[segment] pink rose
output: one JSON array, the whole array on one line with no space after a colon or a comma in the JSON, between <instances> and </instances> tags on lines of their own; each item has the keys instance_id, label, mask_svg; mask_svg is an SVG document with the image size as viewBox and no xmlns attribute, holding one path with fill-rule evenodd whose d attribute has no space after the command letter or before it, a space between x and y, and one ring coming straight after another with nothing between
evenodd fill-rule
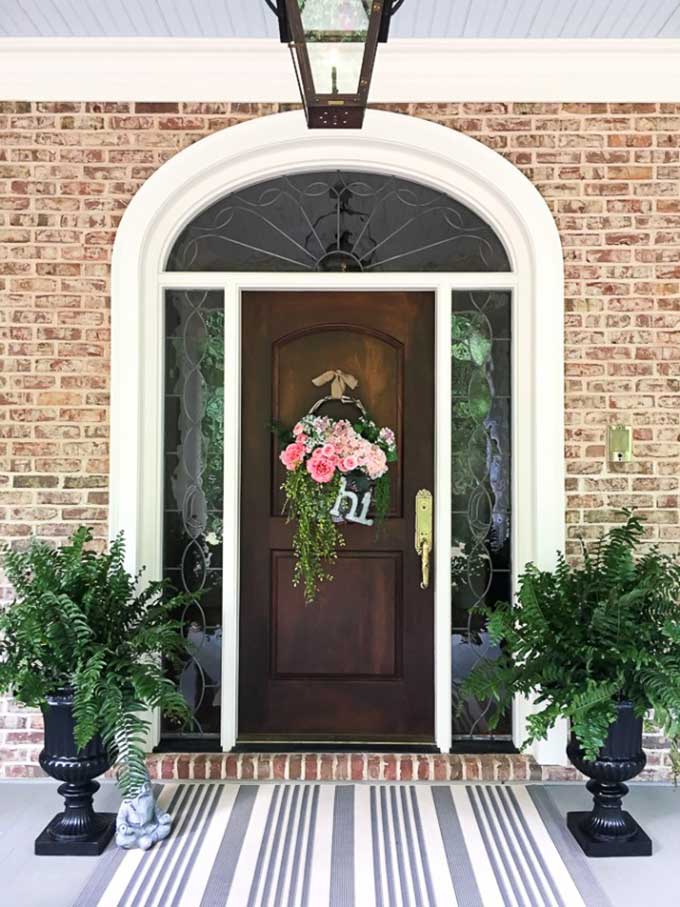
<instances>
[{"instance_id":1,"label":"pink rose","mask_svg":"<svg viewBox=\"0 0 680 907\"><path fill-rule=\"evenodd\" d=\"M322 455L330 458L336 455L336 449L334 444L330 443L325 443L321 449Z\"/></svg>"},{"instance_id":2,"label":"pink rose","mask_svg":"<svg viewBox=\"0 0 680 907\"><path fill-rule=\"evenodd\" d=\"M293 434L296 436L301 435L304 431L304 427L301 422L299 422L294 426L293 430Z\"/></svg>"},{"instance_id":3,"label":"pink rose","mask_svg":"<svg viewBox=\"0 0 680 907\"><path fill-rule=\"evenodd\" d=\"M304 445L296 442L288 445L280 455L280 459L288 471L294 471L303 460L305 453Z\"/></svg>"},{"instance_id":4,"label":"pink rose","mask_svg":"<svg viewBox=\"0 0 680 907\"><path fill-rule=\"evenodd\" d=\"M350 455L341 460L339 465L339 469L343 472L347 473L352 471L357 468L358 464L356 457Z\"/></svg>"},{"instance_id":5,"label":"pink rose","mask_svg":"<svg viewBox=\"0 0 680 907\"><path fill-rule=\"evenodd\" d=\"M307 461L307 469L313 480L319 483L326 483L332 481L336 467L335 458L324 457L322 454L317 456L315 450L315 454Z\"/></svg>"}]
</instances>

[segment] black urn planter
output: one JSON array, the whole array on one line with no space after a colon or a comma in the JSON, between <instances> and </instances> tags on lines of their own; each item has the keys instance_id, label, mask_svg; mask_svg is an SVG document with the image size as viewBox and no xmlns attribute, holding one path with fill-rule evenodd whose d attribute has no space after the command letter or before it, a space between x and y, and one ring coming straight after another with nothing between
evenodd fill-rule
<instances>
[{"instance_id":1,"label":"black urn planter","mask_svg":"<svg viewBox=\"0 0 680 907\"><path fill-rule=\"evenodd\" d=\"M64 689L47 698L47 704L43 709L45 725L44 739L45 745L39 757L40 765L49 776L63 782L57 790L64 798L65 810L53 818L35 841L35 855L100 855L106 847L114 834L116 816L112 813L94 813L93 796L100 787L93 779L107 770L111 763L101 739L97 736L85 747L78 750L74 738L73 690Z\"/></svg>"},{"instance_id":2,"label":"black urn planter","mask_svg":"<svg viewBox=\"0 0 680 907\"><path fill-rule=\"evenodd\" d=\"M579 743L573 736L567 747L567 755L574 766L589 778L586 787L593 795L594 806L591 812L569 812L566 824L588 857L648 856L652 854L652 841L630 814L622 809L622 798L629 792L625 782L637 776L645 767L646 756L642 748L642 719L635 716L631 702L620 702L617 706L617 718L611 726L605 744L601 749L597 760L591 761L586 759Z\"/></svg>"}]
</instances>

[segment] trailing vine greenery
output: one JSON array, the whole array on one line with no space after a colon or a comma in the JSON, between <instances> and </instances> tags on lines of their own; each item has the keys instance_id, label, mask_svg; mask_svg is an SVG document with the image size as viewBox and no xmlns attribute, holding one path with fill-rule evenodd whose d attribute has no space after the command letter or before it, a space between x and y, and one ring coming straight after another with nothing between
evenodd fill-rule
<instances>
[{"instance_id":1,"label":"trailing vine greenery","mask_svg":"<svg viewBox=\"0 0 680 907\"><path fill-rule=\"evenodd\" d=\"M144 747L150 724L142 712L156 707L183 721L190 716L185 701L163 671L162 660L178 661L185 648L180 623L169 616L182 604L183 596L168 597L166 584L152 581L140 592L136 591L141 574L133 577L124 568L124 542L121 534L112 542L107 553L97 553L86 548L93 538L90 529L79 527L66 545L57 549L35 539L25 552L2 548L3 565L16 598L0 614L0 692L10 692L26 706L45 708L47 696L63 689L74 689L75 742L82 748L96 735L100 735L117 770L118 785L124 797L134 796L147 778Z\"/></svg>"},{"instance_id":2,"label":"trailing vine greenery","mask_svg":"<svg viewBox=\"0 0 680 907\"><path fill-rule=\"evenodd\" d=\"M333 580L326 566L337 560L337 549L345 544L344 537L330 516L330 509L339 491L341 478L337 473L328 485L320 485L314 481L306 470L299 469L288 473L284 487L286 494L286 509L290 518L297 523L293 544L295 559L293 585L303 582L305 601L313 602L323 581Z\"/></svg>"},{"instance_id":3,"label":"trailing vine greenery","mask_svg":"<svg viewBox=\"0 0 680 907\"><path fill-rule=\"evenodd\" d=\"M542 708L528 718L528 743L544 738L559 717L567 718L588 759L595 759L616 716L616 702L631 701L638 717L652 711L655 722L667 736L677 739L680 728L680 562L654 548L641 552L644 529L640 520L627 510L625 523L604 534L591 553L582 542L582 566L571 566L560 553L555 571L544 571L529 563L520 578L516 606L506 602L478 608L487 619L491 640L504 646L499 660L479 663L464 683L465 695L494 698L502 707L509 705L515 693L530 695L538 690L536 704Z\"/></svg>"},{"instance_id":4,"label":"trailing vine greenery","mask_svg":"<svg viewBox=\"0 0 680 907\"><path fill-rule=\"evenodd\" d=\"M376 480L373 489L373 500L372 500L376 526L378 532L386 517L390 507L391 501L391 488L389 475L385 474Z\"/></svg>"}]
</instances>

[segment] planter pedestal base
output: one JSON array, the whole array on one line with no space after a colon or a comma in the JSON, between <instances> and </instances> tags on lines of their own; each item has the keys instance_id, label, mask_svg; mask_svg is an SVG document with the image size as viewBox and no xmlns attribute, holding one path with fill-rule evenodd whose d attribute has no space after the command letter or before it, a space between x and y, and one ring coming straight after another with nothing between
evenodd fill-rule
<instances>
[{"instance_id":1,"label":"planter pedestal base","mask_svg":"<svg viewBox=\"0 0 680 907\"><path fill-rule=\"evenodd\" d=\"M581 812L568 812L567 817L567 825L570 831L584 852L589 857L615 857L652 856L652 841L646 833L630 815L626 810L621 814L627 824L637 829L632 836L623 838L599 839L592 836L583 827L591 817L591 813L587 811Z\"/></svg>"},{"instance_id":2,"label":"planter pedestal base","mask_svg":"<svg viewBox=\"0 0 680 907\"><path fill-rule=\"evenodd\" d=\"M76 835L70 840L64 837L54 836L53 829L61 823L63 814L57 814L43 830L35 840L34 854L38 855L59 856L99 856L106 848L114 835L116 826L116 813L96 813L94 827L91 833L86 836L81 836L80 841Z\"/></svg>"}]
</instances>

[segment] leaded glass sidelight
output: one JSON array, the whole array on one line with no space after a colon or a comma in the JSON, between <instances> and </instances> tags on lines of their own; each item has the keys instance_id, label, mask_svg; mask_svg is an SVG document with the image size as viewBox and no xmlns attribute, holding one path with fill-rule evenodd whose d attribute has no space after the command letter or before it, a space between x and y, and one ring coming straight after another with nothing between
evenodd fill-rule
<instances>
[{"instance_id":1,"label":"leaded glass sidelight","mask_svg":"<svg viewBox=\"0 0 680 907\"><path fill-rule=\"evenodd\" d=\"M184 624L186 640L186 656L176 678L193 716L192 726L180 729L164 718L162 731L164 736L185 736L218 737L220 728L222 625L222 558L224 410L224 304L222 292L169 290L165 295L165 424L164 468L165 472L163 550L164 575L179 591L190 594L188 602L178 616Z\"/></svg>"},{"instance_id":2,"label":"leaded glass sidelight","mask_svg":"<svg viewBox=\"0 0 680 907\"><path fill-rule=\"evenodd\" d=\"M423 185L395 177L363 172L324 171L279 177L227 195L197 215L181 232L168 256L167 271L254 271L473 272L510 271L508 256L497 234L475 213L459 201Z\"/></svg>"},{"instance_id":3,"label":"leaded glass sidelight","mask_svg":"<svg viewBox=\"0 0 680 907\"><path fill-rule=\"evenodd\" d=\"M499 652L489 638L482 620L472 609L480 603L491 604L511 597L511 423L510 388L511 298L508 292L482 292L454 291L452 295L452 537L451 568L452 593L453 743L491 735L489 721L495 707L493 703L460 699L459 690L464 679L480 660L496 658ZM493 733L498 738L511 738L510 715L505 713Z\"/></svg>"}]
</instances>

